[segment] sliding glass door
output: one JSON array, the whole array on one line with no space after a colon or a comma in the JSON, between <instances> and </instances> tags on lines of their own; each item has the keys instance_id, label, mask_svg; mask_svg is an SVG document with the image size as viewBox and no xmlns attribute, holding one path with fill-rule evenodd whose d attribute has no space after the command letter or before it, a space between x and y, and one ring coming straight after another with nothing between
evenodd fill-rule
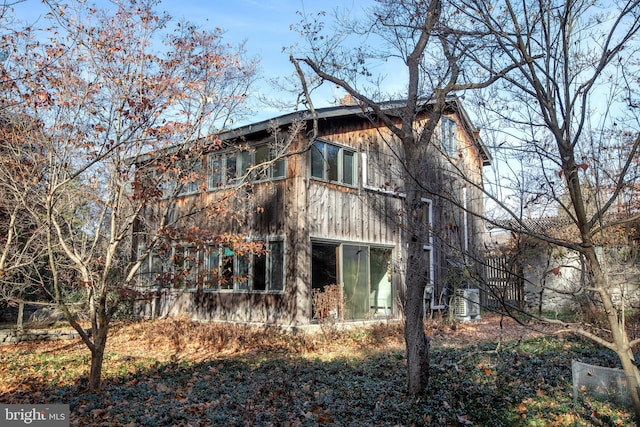
<instances>
[{"instance_id":1,"label":"sliding glass door","mask_svg":"<svg viewBox=\"0 0 640 427\"><path fill-rule=\"evenodd\" d=\"M370 310L369 299L369 250L368 246L355 246L354 245L342 245L342 275L343 293L345 308L345 319L361 319L366 318Z\"/></svg>"},{"instance_id":2,"label":"sliding glass door","mask_svg":"<svg viewBox=\"0 0 640 427\"><path fill-rule=\"evenodd\" d=\"M370 248L370 306L371 310L374 315L388 315L392 314L393 293L391 256L392 252L389 248Z\"/></svg>"},{"instance_id":3,"label":"sliding glass door","mask_svg":"<svg viewBox=\"0 0 640 427\"><path fill-rule=\"evenodd\" d=\"M379 315L391 315L394 297L391 272L392 250L388 248L372 247L368 245L360 245L318 242L313 242L312 247L312 289L321 290L328 284L340 284L344 306L344 320L364 319Z\"/></svg>"}]
</instances>

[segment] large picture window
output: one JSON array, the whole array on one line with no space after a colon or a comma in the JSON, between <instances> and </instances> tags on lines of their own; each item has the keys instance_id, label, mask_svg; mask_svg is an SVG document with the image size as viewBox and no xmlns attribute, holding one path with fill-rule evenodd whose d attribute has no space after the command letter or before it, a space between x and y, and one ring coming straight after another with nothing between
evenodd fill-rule
<instances>
[{"instance_id":1,"label":"large picture window","mask_svg":"<svg viewBox=\"0 0 640 427\"><path fill-rule=\"evenodd\" d=\"M344 147L339 146L326 142L317 140L310 149L311 163L311 176L318 179L331 182L335 182L347 185L356 185L357 169L355 151Z\"/></svg>"},{"instance_id":2,"label":"large picture window","mask_svg":"<svg viewBox=\"0 0 640 427\"><path fill-rule=\"evenodd\" d=\"M264 250L258 254L234 252L231 248L217 245L210 246L208 250L200 251L193 247L185 244L175 244L163 257L154 252L147 257L140 267L139 276L140 282L148 286L152 284L182 290L193 290L200 286L205 290L213 291L244 292L283 292L285 280L284 259L284 240L270 240L265 243Z\"/></svg>"}]
</instances>

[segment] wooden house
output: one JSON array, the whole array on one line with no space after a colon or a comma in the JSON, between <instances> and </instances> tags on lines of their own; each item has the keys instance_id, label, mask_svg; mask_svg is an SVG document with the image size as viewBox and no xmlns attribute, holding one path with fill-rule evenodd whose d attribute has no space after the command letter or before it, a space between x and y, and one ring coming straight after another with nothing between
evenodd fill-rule
<instances>
[{"instance_id":1,"label":"wooden house","mask_svg":"<svg viewBox=\"0 0 640 427\"><path fill-rule=\"evenodd\" d=\"M428 291L434 297L427 309L442 303L443 289L452 276L450 270L461 262L464 255L481 243L482 222L467 211L482 212L483 198L477 188L482 185L482 167L490 163L490 157L458 99L451 99L437 132L438 141L432 143L433 156L425 167L433 170L431 182L425 183L424 214L419 218L407 219L403 213L403 178L402 147L394 136L369 113L357 105L341 105L317 110L317 135L311 137L314 127L309 112L295 113L241 127L219 135L218 141L199 155L198 164L203 179L184 183L188 188L176 203L176 210L208 206L226 189L242 194L231 203L235 212L245 211L242 219L231 224L223 219L197 219L196 224L203 229L228 226L245 237L245 241L262 242L266 251L260 254L236 252L228 245L214 244L207 250L175 247L165 252L165 261L158 261L158 254L152 254L141 268L140 286L155 290L155 297L137 306L142 316L186 315L201 320L273 323L292 325L314 323L319 316L320 307L314 305L314 296L335 284L341 293L341 306L329 311L329 315L348 320L396 317L401 314L406 247L405 226L428 227L431 236L423 244L426 262L430 265L430 277L425 278ZM165 286L156 279L163 273L184 269L187 252L192 256L183 286ZM138 253L145 250L143 237L135 242ZM429 110L428 102L424 108L425 117Z\"/></svg>"}]
</instances>

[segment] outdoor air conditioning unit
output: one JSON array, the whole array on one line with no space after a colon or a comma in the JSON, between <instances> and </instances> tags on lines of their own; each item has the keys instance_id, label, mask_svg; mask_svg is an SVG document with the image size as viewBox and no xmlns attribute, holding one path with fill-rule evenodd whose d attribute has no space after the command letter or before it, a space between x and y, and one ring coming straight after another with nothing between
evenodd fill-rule
<instances>
[{"instance_id":1,"label":"outdoor air conditioning unit","mask_svg":"<svg viewBox=\"0 0 640 427\"><path fill-rule=\"evenodd\" d=\"M452 307L454 311L454 317L458 320L465 321L476 320L480 319L480 294L479 289L457 289L454 294Z\"/></svg>"}]
</instances>

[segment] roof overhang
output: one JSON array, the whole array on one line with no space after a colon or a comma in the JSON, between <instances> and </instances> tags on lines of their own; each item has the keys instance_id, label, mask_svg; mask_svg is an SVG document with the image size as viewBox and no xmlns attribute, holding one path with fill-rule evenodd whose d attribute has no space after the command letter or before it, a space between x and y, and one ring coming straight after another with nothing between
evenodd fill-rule
<instances>
[{"instance_id":1,"label":"roof overhang","mask_svg":"<svg viewBox=\"0 0 640 427\"><path fill-rule=\"evenodd\" d=\"M218 138L222 141L232 141L238 139L250 139L251 136L265 133L270 129L287 126L299 120L308 121L313 120L314 116L310 110L304 110L286 114L219 133ZM482 159L484 167L491 163L492 157L479 136L478 130L472 123L459 98L454 96L447 99L446 111L458 113L463 126L477 148ZM315 109L315 117L319 120L324 120L354 116L365 118L375 116L374 110L359 105L339 105ZM400 110L406 105L406 101L389 101L380 104L385 112L395 117L400 117ZM423 100L419 105L420 111L426 111L434 102L430 100ZM179 151L183 146L173 146L161 151L165 154L170 154ZM154 157L151 153L135 160L134 164L147 161ZM399 111L394 115L394 110Z\"/></svg>"}]
</instances>

